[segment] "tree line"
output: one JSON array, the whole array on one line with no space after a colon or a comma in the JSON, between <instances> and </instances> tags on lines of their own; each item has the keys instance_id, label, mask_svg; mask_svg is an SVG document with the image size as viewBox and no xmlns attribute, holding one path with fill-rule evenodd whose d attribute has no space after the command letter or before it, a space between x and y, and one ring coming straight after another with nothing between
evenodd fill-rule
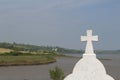
<instances>
[{"instance_id":1,"label":"tree line","mask_svg":"<svg viewBox=\"0 0 120 80\"><path fill-rule=\"evenodd\" d=\"M55 48L57 48L57 52L62 53L83 53L83 51L82 50L68 49L59 47L45 46L41 46L26 44L19 44L15 42L11 43L3 42L0 43L0 48L13 49L11 50L20 51L26 51L37 52L43 50L51 51Z\"/></svg>"}]
</instances>

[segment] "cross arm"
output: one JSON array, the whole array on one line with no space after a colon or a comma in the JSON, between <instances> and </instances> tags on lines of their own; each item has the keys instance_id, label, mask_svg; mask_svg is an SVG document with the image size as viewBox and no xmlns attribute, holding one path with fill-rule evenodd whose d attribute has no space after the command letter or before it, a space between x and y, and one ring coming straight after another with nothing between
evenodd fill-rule
<instances>
[{"instance_id":1,"label":"cross arm","mask_svg":"<svg viewBox=\"0 0 120 80\"><path fill-rule=\"evenodd\" d=\"M85 36L81 36L81 41L87 41L87 37Z\"/></svg>"},{"instance_id":2,"label":"cross arm","mask_svg":"<svg viewBox=\"0 0 120 80\"><path fill-rule=\"evenodd\" d=\"M98 41L98 36L93 36L92 39L94 41Z\"/></svg>"}]
</instances>

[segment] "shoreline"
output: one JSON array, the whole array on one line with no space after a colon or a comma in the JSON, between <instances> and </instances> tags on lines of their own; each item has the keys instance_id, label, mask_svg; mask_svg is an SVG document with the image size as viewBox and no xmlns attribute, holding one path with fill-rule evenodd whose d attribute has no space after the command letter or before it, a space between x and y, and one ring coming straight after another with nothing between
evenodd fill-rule
<instances>
[{"instance_id":1,"label":"shoreline","mask_svg":"<svg viewBox=\"0 0 120 80\"><path fill-rule=\"evenodd\" d=\"M39 61L33 62L35 61L31 62L22 62L10 63L6 63L4 62L5 63L0 63L0 67L4 67L13 66L28 66L41 65L51 64L57 62L57 58L68 58L81 59L83 57L79 57L69 56L59 56L55 57L55 59L43 62L37 62ZM109 58L110 59L106 58L97 58L100 60L113 60Z\"/></svg>"},{"instance_id":2,"label":"shoreline","mask_svg":"<svg viewBox=\"0 0 120 80\"><path fill-rule=\"evenodd\" d=\"M30 65L37 65L48 64L56 62L56 59L54 57L48 56L0 56L0 67L3 66L21 66L25 65L23 66Z\"/></svg>"},{"instance_id":3,"label":"shoreline","mask_svg":"<svg viewBox=\"0 0 120 80\"><path fill-rule=\"evenodd\" d=\"M0 67L4 67L15 66L28 66L39 65L43 65L50 64L58 61L54 60L51 60L53 61L49 61L44 63L15 63L11 64L13 63L7 64L0 64Z\"/></svg>"},{"instance_id":4,"label":"shoreline","mask_svg":"<svg viewBox=\"0 0 120 80\"><path fill-rule=\"evenodd\" d=\"M4 67L4 66L2 67L1 65L0 70L0 80L51 80L49 75L49 71L50 69L54 69L57 66L61 68L65 74L66 75L70 74L72 71L75 65L80 59L81 58L67 57L56 57L56 59L57 61L53 63L41 65L33 65L23 66L25 65L21 66L14 66ZM120 57L119 57L120 55L108 55L108 57L101 57L104 58L110 58L113 60L101 60L101 61L105 67L107 71L108 74L115 78L115 80L119 80L120 78L119 73L120 75Z\"/></svg>"}]
</instances>

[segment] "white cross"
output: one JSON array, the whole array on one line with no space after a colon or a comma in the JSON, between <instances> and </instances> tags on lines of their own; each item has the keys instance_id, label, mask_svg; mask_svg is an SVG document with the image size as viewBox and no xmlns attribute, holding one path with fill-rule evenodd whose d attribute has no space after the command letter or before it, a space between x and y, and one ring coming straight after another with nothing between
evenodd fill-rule
<instances>
[{"instance_id":1,"label":"white cross","mask_svg":"<svg viewBox=\"0 0 120 80\"><path fill-rule=\"evenodd\" d=\"M92 41L98 41L98 36L92 36L92 30L87 30L87 36L81 36L81 41L87 41L85 52L85 54L93 54L94 52Z\"/></svg>"}]
</instances>

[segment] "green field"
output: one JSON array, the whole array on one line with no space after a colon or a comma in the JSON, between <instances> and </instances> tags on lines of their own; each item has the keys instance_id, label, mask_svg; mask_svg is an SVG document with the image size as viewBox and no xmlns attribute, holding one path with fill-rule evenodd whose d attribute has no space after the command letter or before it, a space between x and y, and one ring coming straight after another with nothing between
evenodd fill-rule
<instances>
[{"instance_id":1,"label":"green field","mask_svg":"<svg viewBox=\"0 0 120 80\"><path fill-rule=\"evenodd\" d=\"M21 51L18 51L10 49L2 48L0 48L0 66L10 66L25 65L35 65L46 64L51 63L56 61L55 56L57 54L52 51L46 51L48 50L39 52Z\"/></svg>"},{"instance_id":2,"label":"green field","mask_svg":"<svg viewBox=\"0 0 120 80\"><path fill-rule=\"evenodd\" d=\"M40 55L38 56L0 56L0 66L12 66L16 65L14 66L21 65L34 65L45 64L54 62L57 60L55 58L49 55Z\"/></svg>"}]
</instances>

